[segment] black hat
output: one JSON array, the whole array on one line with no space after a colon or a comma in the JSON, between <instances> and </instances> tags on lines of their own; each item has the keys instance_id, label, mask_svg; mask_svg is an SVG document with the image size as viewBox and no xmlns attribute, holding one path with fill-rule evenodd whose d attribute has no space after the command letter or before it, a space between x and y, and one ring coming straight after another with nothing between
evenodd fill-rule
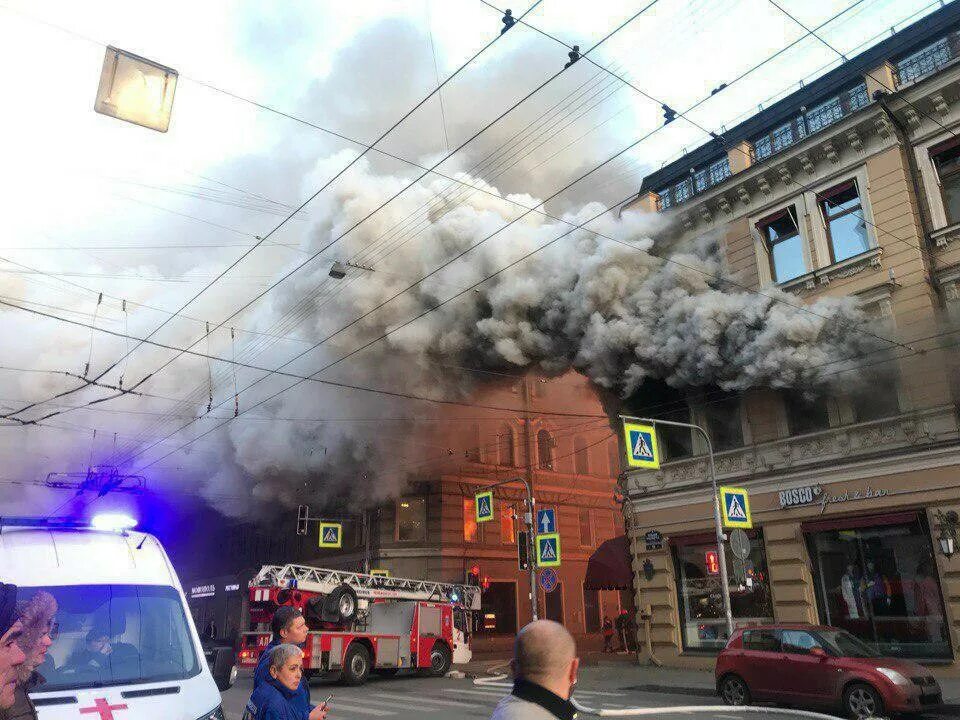
<instances>
[{"instance_id":1,"label":"black hat","mask_svg":"<svg viewBox=\"0 0 960 720\"><path fill-rule=\"evenodd\" d=\"M279 639L280 631L285 628L296 618L302 616L301 610L291 606L281 606L276 611L272 619L271 628L275 638Z\"/></svg>"},{"instance_id":2,"label":"black hat","mask_svg":"<svg viewBox=\"0 0 960 720\"><path fill-rule=\"evenodd\" d=\"M8 584L0 583L0 636L6 633L17 620L16 606L17 596L17 587L12 584Z\"/></svg>"}]
</instances>

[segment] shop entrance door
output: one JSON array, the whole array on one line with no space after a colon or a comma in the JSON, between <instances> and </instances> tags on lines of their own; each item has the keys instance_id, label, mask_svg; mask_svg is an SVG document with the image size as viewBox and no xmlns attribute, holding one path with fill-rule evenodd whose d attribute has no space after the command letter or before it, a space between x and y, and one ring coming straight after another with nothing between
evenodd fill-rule
<instances>
[{"instance_id":1,"label":"shop entrance door","mask_svg":"<svg viewBox=\"0 0 960 720\"><path fill-rule=\"evenodd\" d=\"M544 597L545 618L563 624L563 582L558 582L554 590L549 593L544 593Z\"/></svg>"}]
</instances>

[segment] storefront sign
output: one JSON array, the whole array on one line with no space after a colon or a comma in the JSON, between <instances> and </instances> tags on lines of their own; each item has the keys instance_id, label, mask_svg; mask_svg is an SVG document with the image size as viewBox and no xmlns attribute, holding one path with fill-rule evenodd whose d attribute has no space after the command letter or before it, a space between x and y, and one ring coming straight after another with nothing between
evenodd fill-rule
<instances>
[{"instance_id":1,"label":"storefront sign","mask_svg":"<svg viewBox=\"0 0 960 720\"><path fill-rule=\"evenodd\" d=\"M224 586L224 591L226 592L230 592L237 591L241 588L239 584L229 584Z\"/></svg>"},{"instance_id":2,"label":"storefront sign","mask_svg":"<svg viewBox=\"0 0 960 720\"><path fill-rule=\"evenodd\" d=\"M651 530L646 533L644 537L645 537L646 550L649 551L658 550L662 549L663 537L662 532L655 530Z\"/></svg>"},{"instance_id":3,"label":"storefront sign","mask_svg":"<svg viewBox=\"0 0 960 720\"><path fill-rule=\"evenodd\" d=\"M820 515L824 514L827 506L831 504L852 501L879 499L887 495L888 491L882 488L878 489L873 488L869 485L861 489L857 489L834 495L826 492L821 485L795 488L779 492L780 507L784 508L816 504L820 506Z\"/></svg>"},{"instance_id":4,"label":"storefront sign","mask_svg":"<svg viewBox=\"0 0 960 720\"><path fill-rule=\"evenodd\" d=\"M205 585L192 587L190 592L191 598L209 597L215 595L215 585Z\"/></svg>"}]
</instances>

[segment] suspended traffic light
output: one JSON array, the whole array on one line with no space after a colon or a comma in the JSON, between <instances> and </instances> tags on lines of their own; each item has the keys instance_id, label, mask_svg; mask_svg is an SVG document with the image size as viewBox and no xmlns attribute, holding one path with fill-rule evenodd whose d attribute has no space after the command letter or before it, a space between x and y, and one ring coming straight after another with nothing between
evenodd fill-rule
<instances>
[{"instance_id":1,"label":"suspended traffic light","mask_svg":"<svg viewBox=\"0 0 960 720\"><path fill-rule=\"evenodd\" d=\"M469 568L466 578L466 584L469 586L478 587L481 585L480 568L479 564L475 564Z\"/></svg>"}]
</instances>

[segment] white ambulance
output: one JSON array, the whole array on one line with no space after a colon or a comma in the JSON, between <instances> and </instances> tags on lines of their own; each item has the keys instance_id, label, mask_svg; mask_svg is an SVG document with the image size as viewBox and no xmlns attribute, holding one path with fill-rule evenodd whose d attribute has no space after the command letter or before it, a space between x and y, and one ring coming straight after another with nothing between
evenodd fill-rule
<instances>
[{"instance_id":1,"label":"white ambulance","mask_svg":"<svg viewBox=\"0 0 960 720\"><path fill-rule=\"evenodd\" d=\"M224 720L220 694L211 673L176 573L157 538L131 529L128 520L102 517L95 527L66 522L0 518L0 580L18 585L18 599L29 600L38 593L49 593L59 606L51 633L55 640L38 671L46 681L30 693L42 720Z\"/></svg>"}]
</instances>

